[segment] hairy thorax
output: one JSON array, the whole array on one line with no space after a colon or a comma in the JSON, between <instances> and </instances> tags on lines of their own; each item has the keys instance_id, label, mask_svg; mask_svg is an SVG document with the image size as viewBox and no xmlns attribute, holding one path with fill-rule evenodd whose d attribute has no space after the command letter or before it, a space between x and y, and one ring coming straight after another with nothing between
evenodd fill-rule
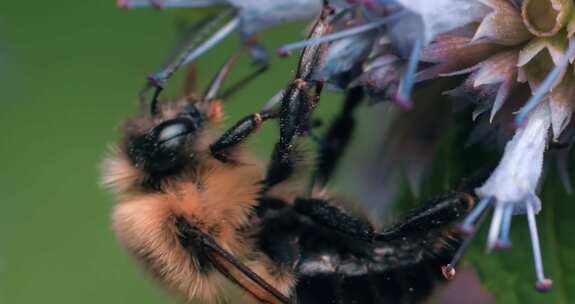
<instances>
[{"instance_id":1,"label":"hairy thorax","mask_svg":"<svg viewBox=\"0 0 575 304\"><path fill-rule=\"evenodd\" d=\"M175 222L178 217L182 217L196 228L213 237L218 244L286 293L293 284L293 277L284 275L277 276L268 257L254 249L253 241L250 237L256 228L250 226L250 218L253 213L263 174L260 164L243 156L241 164L225 165L215 160L203 160L202 165L195 168L193 173L163 184L161 191L150 191L136 185L142 178L138 169L131 166L128 159L120 153L116 157L107 161L108 165L105 169L105 182L115 190L119 200L113 212L113 228L122 244L140 263L149 272L164 285L178 294L186 301L194 298L208 303L217 301L222 289L231 284L202 257L201 248L184 248L178 238L178 233Z\"/></svg>"}]
</instances>

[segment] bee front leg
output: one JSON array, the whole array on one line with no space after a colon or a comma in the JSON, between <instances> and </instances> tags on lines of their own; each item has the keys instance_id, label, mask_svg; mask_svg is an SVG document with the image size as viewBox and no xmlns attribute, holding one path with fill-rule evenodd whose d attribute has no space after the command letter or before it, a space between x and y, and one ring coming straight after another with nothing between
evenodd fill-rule
<instances>
[{"instance_id":1,"label":"bee front leg","mask_svg":"<svg viewBox=\"0 0 575 304\"><path fill-rule=\"evenodd\" d=\"M214 144L210 145L210 151L213 157L225 163L233 161L231 156L233 149L243 142L249 135L258 130L259 127L264 121L277 118L278 114L274 112L269 111L265 112L255 113L244 118L237 123L223 134Z\"/></svg>"}]
</instances>

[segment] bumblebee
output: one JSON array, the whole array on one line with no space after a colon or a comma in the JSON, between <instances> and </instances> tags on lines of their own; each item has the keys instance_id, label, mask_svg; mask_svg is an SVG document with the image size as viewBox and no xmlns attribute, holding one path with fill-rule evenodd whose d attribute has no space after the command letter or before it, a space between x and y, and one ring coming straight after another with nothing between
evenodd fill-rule
<instances>
[{"instance_id":1,"label":"bumblebee","mask_svg":"<svg viewBox=\"0 0 575 304\"><path fill-rule=\"evenodd\" d=\"M205 304L220 301L229 285L240 287L248 298L264 303L409 303L423 299L441 274L440 267L450 259L459 245L459 239L449 234L451 224L465 215L473 200L468 194L455 192L437 199L412 212L396 225L378 232L365 220L352 215L327 196L316 191L305 191L293 185L303 156L295 141L308 131L312 112L318 103L322 88L321 82L313 81L313 73L327 45L319 44L302 50L294 81L284 91L280 109L250 114L219 136L218 125L223 118L222 104L218 97L223 81L238 56L233 56L222 68L202 98L188 96L176 101L158 103L155 97L148 110L126 121L122 128L124 138L104 164L103 180L117 195L118 202L112 213L113 228L118 238L132 256L166 288L185 301L198 300ZM331 126L320 147L313 188L323 188L333 173L351 135L354 123L352 113L362 99L362 88L348 91L343 111ZM279 119L280 135L267 169L250 155L243 143L263 122ZM325 9L311 31L310 38L319 37L329 31Z\"/></svg>"}]
</instances>

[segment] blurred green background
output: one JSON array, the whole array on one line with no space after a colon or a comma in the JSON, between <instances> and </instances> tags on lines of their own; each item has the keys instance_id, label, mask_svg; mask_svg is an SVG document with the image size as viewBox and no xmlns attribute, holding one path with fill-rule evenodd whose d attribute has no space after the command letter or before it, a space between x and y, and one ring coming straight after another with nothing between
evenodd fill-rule
<instances>
[{"instance_id":1,"label":"blurred green background","mask_svg":"<svg viewBox=\"0 0 575 304\"><path fill-rule=\"evenodd\" d=\"M0 303L170 303L174 302L138 269L118 244L111 230L109 216L113 203L112 196L99 185L100 165L108 148L119 136L117 127L122 118L138 111L137 95L147 76L162 64L178 40L177 22L191 17L185 11L118 10L113 0L79 1L5 1L0 2ZM539 218L547 270L558 282L556 290L547 296L534 295L532 265L524 219L519 219L514 226L515 251L485 257L483 235L475 242L473 260L481 261L479 270L485 277L495 273L487 285L501 294L504 303L568 303L567 287L574 286L573 275L563 275L573 268L574 245L570 234L574 221L567 208L573 197L566 197L555 179L547 182L547 201L563 208L545 209ZM296 57L281 60L273 56L270 70L232 98L226 107L228 125L247 114L256 111L291 79ZM198 61L199 88L204 89L216 70L239 45L238 36L233 36ZM301 39L306 24L296 23L262 33L260 39L271 51L283 43ZM450 144L442 146L443 156L433 163L439 173L432 177L434 194L448 190L447 182ZM254 150L261 159L267 159L278 130L273 126L264 128L252 141ZM328 118L338 108L339 98L327 95L319 109ZM244 57L230 78L231 83L251 70L250 60ZM164 96L178 96L181 73L170 84ZM562 231L561 245L555 238L556 231ZM554 217L565 216L559 223ZM371 107L362 113L374 112Z\"/></svg>"},{"instance_id":2,"label":"blurred green background","mask_svg":"<svg viewBox=\"0 0 575 304\"><path fill-rule=\"evenodd\" d=\"M186 12L142 10L119 10L113 0L82 1L63 0L59 1L0 1L0 158L0 303L167 303L174 302L141 273L119 246L111 230L109 216L114 200L99 184L99 165L105 156L107 149L119 136L117 128L121 119L137 110L137 94L144 82L145 76L159 68L177 41L176 23ZM268 73L235 96L227 108L228 124L251 112L259 110L262 104L290 80L296 58L274 59ZM216 70L240 43L235 35L198 61L199 88L203 89ZM305 24L292 24L262 34L261 39L271 50L283 43L301 38ZM259 156L266 157L275 134L274 127L264 129L254 141ZM249 58L244 59L233 73L231 83L251 69ZM166 96L177 96L179 79L172 81Z\"/></svg>"}]
</instances>

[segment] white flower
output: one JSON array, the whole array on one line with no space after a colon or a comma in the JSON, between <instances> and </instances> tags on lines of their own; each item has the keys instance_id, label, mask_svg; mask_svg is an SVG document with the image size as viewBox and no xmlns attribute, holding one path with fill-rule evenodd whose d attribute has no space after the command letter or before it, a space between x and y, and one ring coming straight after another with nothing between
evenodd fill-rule
<instances>
[{"instance_id":1,"label":"white flower","mask_svg":"<svg viewBox=\"0 0 575 304\"><path fill-rule=\"evenodd\" d=\"M421 20L422 29L425 42L427 45L437 34L445 33L463 26L472 22L481 20L489 11L488 7L476 0L436 0L432 1L426 0L397 0L398 3L406 9L416 14ZM397 34L405 36L407 32L403 31L403 33L399 32ZM399 22L398 25L404 25L406 22Z\"/></svg>"},{"instance_id":2,"label":"white flower","mask_svg":"<svg viewBox=\"0 0 575 304\"><path fill-rule=\"evenodd\" d=\"M475 230L474 223L487 208L493 206L494 212L488 236L488 248L510 248L509 232L512 215L527 214L533 250L537 280L536 286L539 291L546 291L551 287L552 281L545 278L544 274L539 241L535 219L535 214L541 210L541 203L535 192L542 174L543 158L549 137L550 119L549 102L543 102L531 113L525 126L517 130L514 136L507 144L502 158L498 166L484 184L475 191L481 199L476 208L470 213L461 226L462 231L470 233Z\"/></svg>"}]
</instances>

